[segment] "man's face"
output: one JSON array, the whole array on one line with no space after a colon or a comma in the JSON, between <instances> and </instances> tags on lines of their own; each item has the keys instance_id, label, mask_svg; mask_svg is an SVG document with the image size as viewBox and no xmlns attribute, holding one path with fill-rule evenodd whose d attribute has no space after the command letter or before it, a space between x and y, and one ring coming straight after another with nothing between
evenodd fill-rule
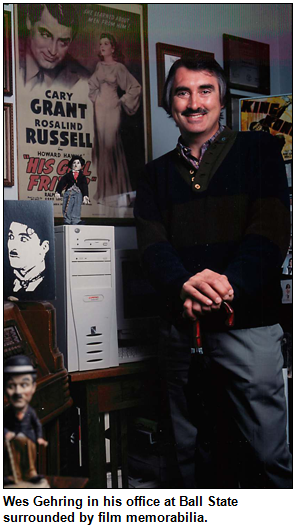
<instances>
[{"instance_id":1,"label":"man's face","mask_svg":"<svg viewBox=\"0 0 296 528\"><path fill-rule=\"evenodd\" d=\"M7 382L5 388L5 393L8 399L10 404L17 410L22 410L26 409L31 400L36 389L36 385L31 374L18 374L10 377Z\"/></svg>"},{"instance_id":2,"label":"man's face","mask_svg":"<svg viewBox=\"0 0 296 528\"><path fill-rule=\"evenodd\" d=\"M72 171L79 171L82 167L81 163L79 159L75 159L72 164Z\"/></svg>"},{"instance_id":3,"label":"man's face","mask_svg":"<svg viewBox=\"0 0 296 528\"><path fill-rule=\"evenodd\" d=\"M48 241L41 242L37 234L30 228L27 225L16 222L12 222L9 229L8 236L8 249L10 265L14 268L27 271L33 268L43 261L49 248L49 244Z\"/></svg>"},{"instance_id":4,"label":"man's face","mask_svg":"<svg viewBox=\"0 0 296 528\"><path fill-rule=\"evenodd\" d=\"M41 17L42 18L33 25L29 19L27 19L27 27L30 32L30 44L31 52L39 66L47 70L52 70L64 59L72 39L72 28L60 24L49 12L45 5Z\"/></svg>"},{"instance_id":5,"label":"man's face","mask_svg":"<svg viewBox=\"0 0 296 528\"><path fill-rule=\"evenodd\" d=\"M172 115L179 129L183 138L192 138L192 135L202 135L203 142L207 141L219 129L219 118L222 107L220 102L219 85L217 78L206 71L196 71L190 70L184 67L180 67L176 72L172 92Z\"/></svg>"}]
</instances>

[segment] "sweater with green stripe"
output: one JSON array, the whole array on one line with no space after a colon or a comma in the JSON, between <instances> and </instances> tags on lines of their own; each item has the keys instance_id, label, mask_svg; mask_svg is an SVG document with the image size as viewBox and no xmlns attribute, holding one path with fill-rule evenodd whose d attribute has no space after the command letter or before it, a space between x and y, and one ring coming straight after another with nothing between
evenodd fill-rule
<instances>
[{"instance_id":1,"label":"sweater with green stripe","mask_svg":"<svg viewBox=\"0 0 296 528\"><path fill-rule=\"evenodd\" d=\"M281 300L280 276L281 268L289 244L290 232L289 198L286 174L278 140L267 133L251 132L232 132L226 128L208 148L197 171L179 155L176 149L147 164L145 172L139 182L134 212L137 226L138 243L143 266L149 279L161 296L167 317L174 321L182 311L182 302L180 296L182 285L193 275L205 269L209 269L227 276L234 290L235 328L250 328L278 323ZM225 329L221 311L203 317L203 326L212 330Z\"/></svg>"}]
</instances>

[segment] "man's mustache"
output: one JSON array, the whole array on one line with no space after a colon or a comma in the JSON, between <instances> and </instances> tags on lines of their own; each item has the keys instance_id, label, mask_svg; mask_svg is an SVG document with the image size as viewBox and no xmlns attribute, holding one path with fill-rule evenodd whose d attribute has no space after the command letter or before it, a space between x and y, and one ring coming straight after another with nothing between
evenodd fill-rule
<instances>
[{"instance_id":1,"label":"man's mustache","mask_svg":"<svg viewBox=\"0 0 296 528\"><path fill-rule=\"evenodd\" d=\"M17 401L22 399L22 395L13 395L12 398L13 401Z\"/></svg>"},{"instance_id":2,"label":"man's mustache","mask_svg":"<svg viewBox=\"0 0 296 528\"><path fill-rule=\"evenodd\" d=\"M196 109L188 108L187 109L183 111L181 115L186 117L191 115L196 114L206 115L209 112L205 109L199 108Z\"/></svg>"}]
</instances>

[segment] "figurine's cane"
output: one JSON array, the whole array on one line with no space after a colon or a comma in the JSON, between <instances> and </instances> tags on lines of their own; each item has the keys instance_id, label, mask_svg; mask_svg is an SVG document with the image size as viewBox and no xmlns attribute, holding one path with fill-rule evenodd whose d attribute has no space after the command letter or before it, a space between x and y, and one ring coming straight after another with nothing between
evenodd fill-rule
<instances>
[{"instance_id":1,"label":"figurine's cane","mask_svg":"<svg viewBox=\"0 0 296 528\"><path fill-rule=\"evenodd\" d=\"M65 209L64 215L67 211L68 205L69 205L70 197L72 192L72 188L71 187L67 202Z\"/></svg>"},{"instance_id":2,"label":"figurine's cane","mask_svg":"<svg viewBox=\"0 0 296 528\"><path fill-rule=\"evenodd\" d=\"M8 453L11 467L12 471L13 477L15 484L17 484L19 480L18 479L16 470L15 463L11 447L10 442L7 438L5 440L6 446Z\"/></svg>"}]
</instances>

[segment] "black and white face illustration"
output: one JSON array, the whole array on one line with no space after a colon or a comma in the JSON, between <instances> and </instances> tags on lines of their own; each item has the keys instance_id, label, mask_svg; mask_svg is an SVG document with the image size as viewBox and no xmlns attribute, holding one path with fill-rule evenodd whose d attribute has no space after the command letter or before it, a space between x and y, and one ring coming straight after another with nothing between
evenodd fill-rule
<instances>
[{"instance_id":1,"label":"black and white face illustration","mask_svg":"<svg viewBox=\"0 0 296 528\"><path fill-rule=\"evenodd\" d=\"M45 256L49 249L49 240L41 241L34 229L25 224L19 222L13 221L10 225L8 233L8 242L7 240L9 262L14 271L16 278L14 282L13 291L16 292L22 287L29 291L34 291L43 280L43 273L46 267L45 260Z\"/></svg>"},{"instance_id":2,"label":"black and white face illustration","mask_svg":"<svg viewBox=\"0 0 296 528\"><path fill-rule=\"evenodd\" d=\"M21 270L24 274L35 268L36 270L36 275L45 269L45 256L49 249L49 241L47 240L42 242L33 229L26 225L18 222L12 222L9 229L8 236L8 250L9 260L11 267Z\"/></svg>"},{"instance_id":3,"label":"black and white face illustration","mask_svg":"<svg viewBox=\"0 0 296 528\"><path fill-rule=\"evenodd\" d=\"M5 200L4 205L4 299L12 297L19 300L50 300L55 298L55 253L53 207L53 203L49 201L25 201Z\"/></svg>"}]
</instances>

